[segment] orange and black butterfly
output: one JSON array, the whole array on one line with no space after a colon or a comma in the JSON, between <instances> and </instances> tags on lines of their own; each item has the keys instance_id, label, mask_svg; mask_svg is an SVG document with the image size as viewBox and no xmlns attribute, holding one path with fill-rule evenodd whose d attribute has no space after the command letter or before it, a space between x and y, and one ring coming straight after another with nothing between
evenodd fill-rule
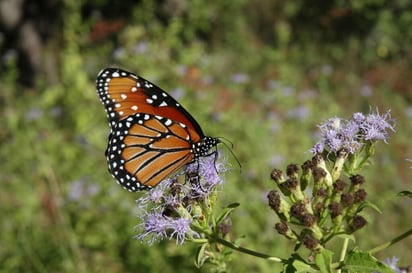
<instances>
[{"instance_id":1,"label":"orange and black butterfly","mask_svg":"<svg viewBox=\"0 0 412 273\"><path fill-rule=\"evenodd\" d=\"M212 154L211 149L217 146L219 139L205 136L199 124L179 103L163 90L152 83L132 73L120 69L106 68L99 73L96 81L97 91L101 101L105 107L111 130L106 155L108 163L109 171L120 185L132 192L153 187L169 176L175 173L182 167L202 157Z\"/></svg>"}]
</instances>

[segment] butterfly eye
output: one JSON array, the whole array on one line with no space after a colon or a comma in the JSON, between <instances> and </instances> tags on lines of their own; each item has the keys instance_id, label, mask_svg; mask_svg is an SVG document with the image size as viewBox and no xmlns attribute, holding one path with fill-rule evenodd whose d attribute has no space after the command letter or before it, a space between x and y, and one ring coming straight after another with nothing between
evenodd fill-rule
<instances>
[{"instance_id":1,"label":"butterfly eye","mask_svg":"<svg viewBox=\"0 0 412 273\"><path fill-rule=\"evenodd\" d=\"M134 74L120 69L108 68L101 71L98 75L96 83L96 88L100 99L106 110L111 132L106 153L109 171L120 185L132 192L153 187L166 178L174 174L185 165L192 162L200 157L210 155L209 151L219 143L219 139L204 136L202 129L195 119L173 98L160 88L149 81Z\"/></svg>"}]
</instances>

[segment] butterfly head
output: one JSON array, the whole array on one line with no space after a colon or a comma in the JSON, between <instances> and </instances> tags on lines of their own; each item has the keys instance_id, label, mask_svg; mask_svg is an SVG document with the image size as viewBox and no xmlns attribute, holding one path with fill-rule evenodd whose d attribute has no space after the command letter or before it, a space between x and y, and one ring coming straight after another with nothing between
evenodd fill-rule
<instances>
[{"instance_id":1,"label":"butterfly head","mask_svg":"<svg viewBox=\"0 0 412 273\"><path fill-rule=\"evenodd\" d=\"M209 137L203 137L199 142L195 143L192 144L193 153L195 158L204 157L214 153L215 151L210 152L211 149L216 147L220 142L221 141L217 138Z\"/></svg>"}]
</instances>

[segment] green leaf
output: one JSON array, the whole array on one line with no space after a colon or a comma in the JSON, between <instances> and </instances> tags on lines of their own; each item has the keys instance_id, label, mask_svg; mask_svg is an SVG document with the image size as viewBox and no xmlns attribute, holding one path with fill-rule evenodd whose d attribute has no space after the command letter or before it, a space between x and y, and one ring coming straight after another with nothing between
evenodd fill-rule
<instances>
[{"instance_id":1,"label":"green leaf","mask_svg":"<svg viewBox=\"0 0 412 273\"><path fill-rule=\"evenodd\" d=\"M378 260L367 252L356 251L352 251L348 253L345 259L344 264L342 268L344 272L352 272L363 273L370 272L391 273L395 273L390 267L383 263Z\"/></svg>"},{"instance_id":2,"label":"green leaf","mask_svg":"<svg viewBox=\"0 0 412 273\"><path fill-rule=\"evenodd\" d=\"M356 239L354 235L352 234L340 234L336 236L339 238L346 239L347 239L353 242L356 242Z\"/></svg>"},{"instance_id":3,"label":"green leaf","mask_svg":"<svg viewBox=\"0 0 412 273\"><path fill-rule=\"evenodd\" d=\"M363 210L365 208L369 207L373 209L379 213L381 214L382 213L380 209L374 204L368 201L366 201L362 203L357 210L357 212L359 212Z\"/></svg>"},{"instance_id":4,"label":"green leaf","mask_svg":"<svg viewBox=\"0 0 412 273\"><path fill-rule=\"evenodd\" d=\"M332 273L333 271L331 266L332 262L332 257L334 253L331 251L326 249L322 249L321 252L315 255L315 261L316 265L317 265L322 273Z\"/></svg>"},{"instance_id":5,"label":"green leaf","mask_svg":"<svg viewBox=\"0 0 412 273\"><path fill-rule=\"evenodd\" d=\"M313 269L311 265L307 264L302 258L297 255L292 255L292 257L284 264L282 273L302 273L307 272L311 273L320 272L317 270Z\"/></svg>"},{"instance_id":6,"label":"green leaf","mask_svg":"<svg viewBox=\"0 0 412 273\"><path fill-rule=\"evenodd\" d=\"M408 197L412 199L412 192L410 191L402 191L397 194L399 196L404 196Z\"/></svg>"},{"instance_id":7,"label":"green leaf","mask_svg":"<svg viewBox=\"0 0 412 273\"><path fill-rule=\"evenodd\" d=\"M231 203L233 204L229 204L226 208L225 207L222 211L216 218L216 224L218 224L222 222L232 211L240 205L239 203Z\"/></svg>"},{"instance_id":8,"label":"green leaf","mask_svg":"<svg viewBox=\"0 0 412 273\"><path fill-rule=\"evenodd\" d=\"M208 243L203 243L197 250L197 252L195 258L195 266L198 268L202 267L207 259L209 258L205 253L205 251L208 245Z\"/></svg>"}]
</instances>

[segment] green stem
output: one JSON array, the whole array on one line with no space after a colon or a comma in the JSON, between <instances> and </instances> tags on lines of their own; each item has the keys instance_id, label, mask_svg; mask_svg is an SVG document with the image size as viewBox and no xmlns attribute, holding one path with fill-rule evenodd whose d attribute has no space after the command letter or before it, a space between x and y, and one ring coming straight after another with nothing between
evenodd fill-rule
<instances>
[{"instance_id":1,"label":"green stem","mask_svg":"<svg viewBox=\"0 0 412 273\"><path fill-rule=\"evenodd\" d=\"M242 247L230 242L223 239L219 237L213 237L212 239L217 242L230 248L246 254L265 259L276 262L286 263L288 261L287 260L265 254Z\"/></svg>"},{"instance_id":2,"label":"green stem","mask_svg":"<svg viewBox=\"0 0 412 273\"><path fill-rule=\"evenodd\" d=\"M324 236L324 238L321 242L323 246L324 245L330 240L336 236L343 234L345 234L345 232L332 232Z\"/></svg>"},{"instance_id":3,"label":"green stem","mask_svg":"<svg viewBox=\"0 0 412 273\"><path fill-rule=\"evenodd\" d=\"M187 240L192 242L194 243L201 244L208 243L208 240L206 239L187 239Z\"/></svg>"},{"instance_id":4,"label":"green stem","mask_svg":"<svg viewBox=\"0 0 412 273\"><path fill-rule=\"evenodd\" d=\"M367 251L368 252L371 254L373 254L387 248L392 245L398 242L412 234L412 229L410 229L408 230L402 234L396 237L390 241L386 243L376 247Z\"/></svg>"},{"instance_id":5,"label":"green stem","mask_svg":"<svg viewBox=\"0 0 412 273\"><path fill-rule=\"evenodd\" d=\"M349 239L347 238L345 238L343 242L341 253L339 260L341 262L343 262L345 258L348 246ZM338 268L337 273L341 273L341 269L339 269Z\"/></svg>"}]
</instances>

